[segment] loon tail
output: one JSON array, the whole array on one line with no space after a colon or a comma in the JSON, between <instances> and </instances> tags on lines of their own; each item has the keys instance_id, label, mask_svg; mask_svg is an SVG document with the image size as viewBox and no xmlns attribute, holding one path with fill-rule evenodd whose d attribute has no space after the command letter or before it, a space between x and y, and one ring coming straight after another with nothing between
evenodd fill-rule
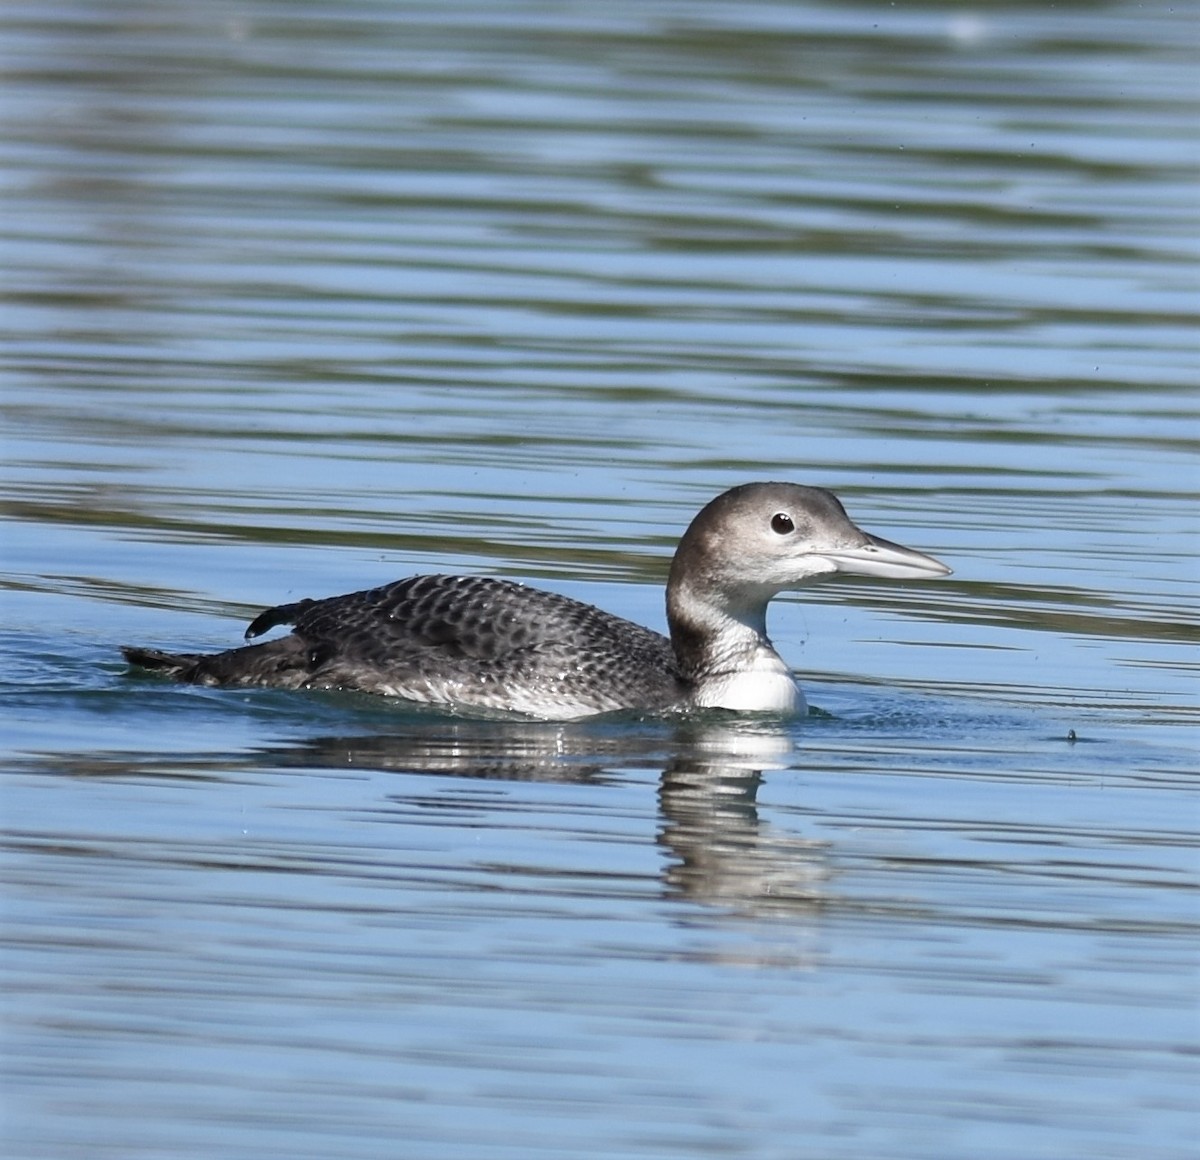
<instances>
[{"instance_id":1,"label":"loon tail","mask_svg":"<svg viewBox=\"0 0 1200 1160\"><path fill-rule=\"evenodd\" d=\"M268 685L289 688L305 687L327 658L323 649L307 647L298 637L291 636L260 644L245 646L213 654L174 653L152 648L124 646L120 650L131 665L158 673L178 682L205 685Z\"/></svg>"},{"instance_id":2,"label":"loon tail","mask_svg":"<svg viewBox=\"0 0 1200 1160\"><path fill-rule=\"evenodd\" d=\"M187 670L192 669L204 658L198 654L174 654L155 649L130 646L121 646L120 651L130 664L145 669L159 672L177 679L186 679L184 675Z\"/></svg>"}]
</instances>

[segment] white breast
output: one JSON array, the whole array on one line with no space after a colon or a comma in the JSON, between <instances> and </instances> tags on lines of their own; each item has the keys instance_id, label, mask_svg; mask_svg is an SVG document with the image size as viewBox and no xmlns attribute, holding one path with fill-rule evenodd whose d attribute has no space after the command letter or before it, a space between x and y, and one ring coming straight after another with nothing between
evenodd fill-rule
<instances>
[{"instance_id":1,"label":"white breast","mask_svg":"<svg viewBox=\"0 0 1200 1160\"><path fill-rule=\"evenodd\" d=\"M723 674L703 684L696 692L694 699L698 706L749 712L803 713L808 709L803 693L796 683L789 668L772 648L760 648L755 654L751 666L731 673Z\"/></svg>"}]
</instances>

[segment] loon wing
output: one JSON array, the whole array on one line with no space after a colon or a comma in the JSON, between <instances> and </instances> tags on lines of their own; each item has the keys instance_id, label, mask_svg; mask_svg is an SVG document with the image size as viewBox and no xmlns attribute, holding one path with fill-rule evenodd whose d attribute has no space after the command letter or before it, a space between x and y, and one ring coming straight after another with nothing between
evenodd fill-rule
<instances>
[{"instance_id":1,"label":"loon wing","mask_svg":"<svg viewBox=\"0 0 1200 1160\"><path fill-rule=\"evenodd\" d=\"M385 665L422 653L489 663L538 652L585 660L598 649L647 652L660 662L673 659L668 640L660 634L568 597L486 577L431 575L413 577L376 588L325 599L308 599L268 609L252 621L245 633L251 639L279 625L292 624L295 634L311 646L331 648L339 654Z\"/></svg>"}]
</instances>

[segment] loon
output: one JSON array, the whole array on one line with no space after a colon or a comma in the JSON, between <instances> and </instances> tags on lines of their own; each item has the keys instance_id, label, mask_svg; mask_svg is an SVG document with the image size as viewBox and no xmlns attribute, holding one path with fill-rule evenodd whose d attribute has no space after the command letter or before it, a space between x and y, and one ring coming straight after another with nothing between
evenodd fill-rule
<instances>
[{"instance_id":1,"label":"loon","mask_svg":"<svg viewBox=\"0 0 1200 1160\"><path fill-rule=\"evenodd\" d=\"M757 482L734 487L707 503L683 534L670 567L666 597L670 638L577 600L512 582L476 576L421 575L351 594L286 604L267 609L251 622L244 635L251 640L280 625L292 625L290 635L205 656L124 646L126 661L186 683L213 686L268 686L289 689L355 690L459 709L504 710L542 719L566 720L623 709L656 713L708 708L781 714L806 712L804 694L766 634L766 608L776 594L837 573L897 579L919 579L950 574L950 569L932 557L866 533L851 522L838 498L825 489L782 482Z\"/></svg>"}]
</instances>

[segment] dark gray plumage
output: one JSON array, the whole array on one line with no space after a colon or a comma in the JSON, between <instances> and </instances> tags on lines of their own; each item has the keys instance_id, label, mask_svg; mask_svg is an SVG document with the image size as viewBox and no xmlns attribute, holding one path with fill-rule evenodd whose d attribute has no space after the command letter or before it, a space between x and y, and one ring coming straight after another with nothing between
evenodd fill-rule
<instances>
[{"instance_id":1,"label":"dark gray plumage","mask_svg":"<svg viewBox=\"0 0 1200 1160\"><path fill-rule=\"evenodd\" d=\"M122 651L131 664L158 670L184 682L209 685L259 685L288 688L352 689L419 700L531 712L557 706L569 717L635 705L651 709L665 709L686 698L687 684L680 676L668 638L571 598L487 577L424 575L345 595L278 606L261 613L245 632L252 639L281 624L293 626L289 636L212 655L170 654L130 647Z\"/></svg>"}]
</instances>

